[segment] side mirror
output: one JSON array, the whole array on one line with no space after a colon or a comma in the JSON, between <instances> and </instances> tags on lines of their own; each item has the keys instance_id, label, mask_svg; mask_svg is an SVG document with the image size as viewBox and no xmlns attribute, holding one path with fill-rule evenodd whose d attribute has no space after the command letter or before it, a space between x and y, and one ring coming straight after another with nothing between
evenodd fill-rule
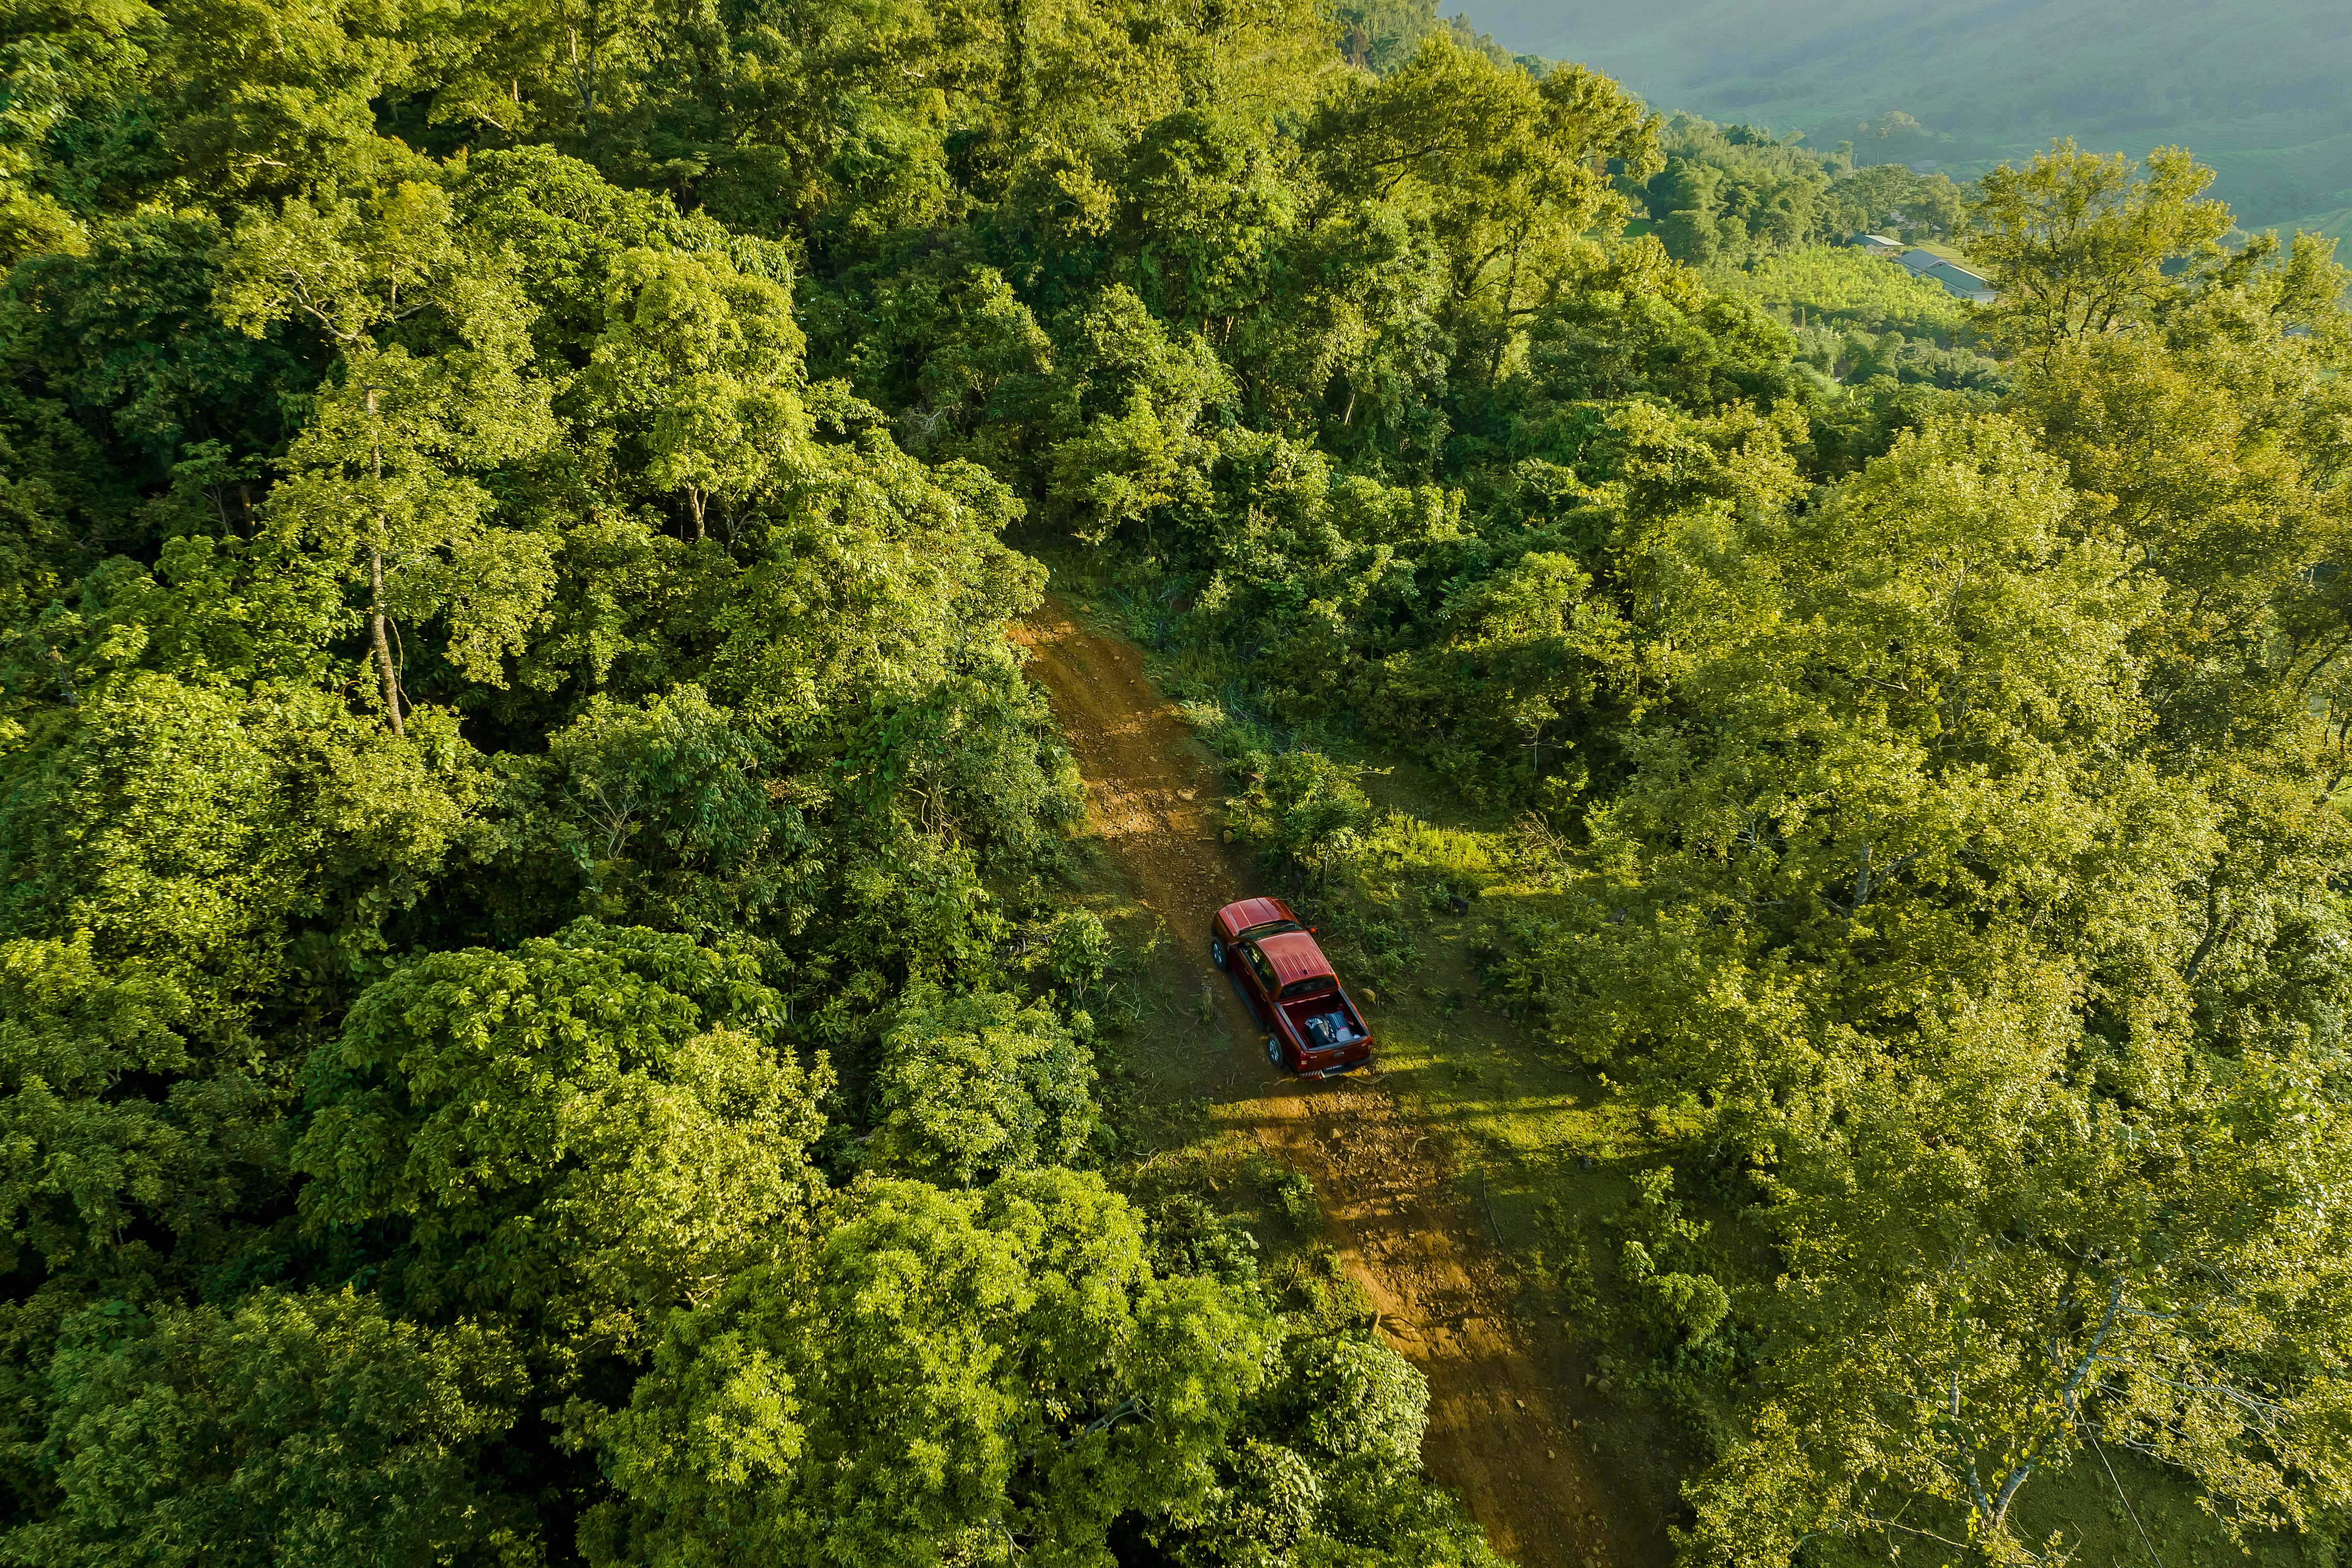
<instances>
[{"instance_id":1,"label":"side mirror","mask_svg":"<svg viewBox=\"0 0 2352 1568\"><path fill-rule=\"evenodd\" d=\"M1310 926L1307 929L1309 935L1319 935L1319 927Z\"/></svg>"}]
</instances>

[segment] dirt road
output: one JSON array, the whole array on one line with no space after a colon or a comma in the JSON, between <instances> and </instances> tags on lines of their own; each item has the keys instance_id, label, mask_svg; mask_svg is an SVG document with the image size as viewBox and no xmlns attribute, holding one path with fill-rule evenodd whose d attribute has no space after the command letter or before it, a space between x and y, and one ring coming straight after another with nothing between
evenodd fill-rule
<instances>
[{"instance_id":1,"label":"dirt road","mask_svg":"<svg viewBox=\"0 0 2352 1568\"><path fill-rule=\"evenodd\" d=\"M1230 986L1217 984L1244 1123L1273 1156L1312 1179L1333 1247L1380 1312L1381 1332L1428 1376L1433 1398L1423 1457L1433 1478L1460 1493L1499 1552L1525 1568L1594 1568L1657 1563L1667 1556L1663 1522L1650 1508L1633 1511L1569 1397L1581 1381L1562 1353L1545 1349L1543 1330L1515 1318L1482 1218L1455 1194L1442 1145L1372 1075L1310 1083L1277 1072L1265 1061L1261 1034ZM1134 646L1085 627L1059 600L1050 600L1016 634L1033 652L1029 673L1043 685L1078 761L1088 792L1092 828L1128 873L1137 898L1168 925L1170 978L1184 995L1212 979L1205 938L1215 908L1259 889L1259 873L1219 835L1217 771L1179 714L1148 679Z\"/></svg>"}]
</instances>

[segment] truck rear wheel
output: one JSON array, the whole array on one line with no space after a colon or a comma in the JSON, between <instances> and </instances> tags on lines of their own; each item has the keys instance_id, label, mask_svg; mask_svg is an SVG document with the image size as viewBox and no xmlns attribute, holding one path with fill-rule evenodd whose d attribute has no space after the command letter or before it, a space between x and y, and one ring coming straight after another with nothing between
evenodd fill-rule
<instances>
[{"instance_id":1,"label":"truck rear wheel","mask_svg":"<svg viewBox=\"0 0 2352 1568\"><path fill-rule=\"evenodd\" d=\"M1287 1065L1284 1059L1279 1041L1276 1036L1269 1034L1265 1039L1265 1048L1267 1058L1270 1063L1278 1069L1286 1070Z\"/></svg>"}]
</instances>

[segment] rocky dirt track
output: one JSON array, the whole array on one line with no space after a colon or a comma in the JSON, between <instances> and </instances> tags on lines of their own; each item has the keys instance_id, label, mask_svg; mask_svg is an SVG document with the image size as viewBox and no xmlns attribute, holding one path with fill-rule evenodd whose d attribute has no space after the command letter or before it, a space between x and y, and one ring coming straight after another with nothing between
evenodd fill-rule
<instances>
[{"instance_id":1,"label":"rocky dirt track","mask_svg":"<svg viewBox=\"0 0 2352 1568\"><path fill-rule=\"evenodd\" d=\"M1426 1374L1433 1393L1424 1458L1433 1479L1460 1493L1499 1552L1525 1568L1582 1568L1660 1563L1668 1556L1662 1520L1631 1518L1609 1464L1571 1407L1581 1373L1512 1311L1486 1217L1456 1193L1442 1145L1372 1073L1326 1082L1299 1082L1267 1064L1261 1032L1230 984L1213 987L1231 1042L1228 1082L1246 1124L1271 1155L1313 1180L1332 1246L1380 1312L1381 1331ZM1221 840L1217 771L1174 706L1151 685L1133 645L1086 627L1061 601L1051 599L1015 634L1031 651L1030 674L1044 686L1086 779L1093 831L1129 874L1138 897L1176 936L1163 956L1178 995L1192 994L1213 977L1206 936L1215 908L1264 888L1250 858Z\"/></svg>"}]
</instances>

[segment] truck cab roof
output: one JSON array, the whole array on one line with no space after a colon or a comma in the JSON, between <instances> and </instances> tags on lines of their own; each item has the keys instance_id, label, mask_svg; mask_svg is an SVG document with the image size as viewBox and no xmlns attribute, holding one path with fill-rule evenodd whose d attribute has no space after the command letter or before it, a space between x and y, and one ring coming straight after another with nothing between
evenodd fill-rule
<instances>
[{"instance_id":1,"label":"truck cab roof","mask_svg":"<svg viewBox=\"0 0 2352 1568\"><path fill-rule=\"evenodd\" d=\"M1306 981L1321 980L1336 982L1335 971L1311 934L1297 929L1278 932L1252 939L1274 967L1277 983L1285 994L1293 994L1293 987Z\"/></svg>"}]
</instances>

